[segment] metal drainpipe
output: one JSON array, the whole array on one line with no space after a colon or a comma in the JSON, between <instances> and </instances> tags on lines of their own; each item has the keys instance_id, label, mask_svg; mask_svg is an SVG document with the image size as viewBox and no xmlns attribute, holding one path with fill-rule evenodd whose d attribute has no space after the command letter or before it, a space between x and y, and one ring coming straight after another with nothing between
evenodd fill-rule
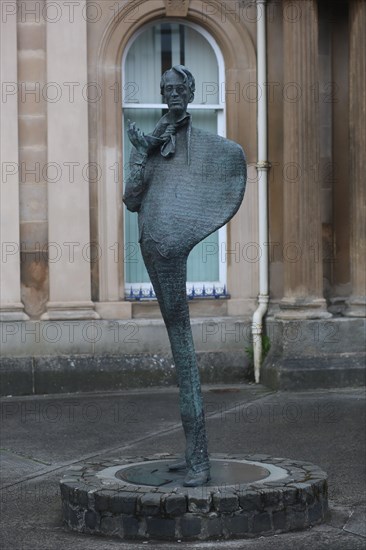
<instances>
[{"instance_id":1,"label":"metal drainpipe","mask_svg":"<svg viewBox=\"0 0 366 550\"><path fill-rule=\"evenodd\" d=\"M267 311L269 299L268 276L268 203L267 192L269 163L267 159L267 91L265 86L267 69L266 64L266 0L257 0L256 4L257 10L257 72L259 96L258 103L257 124L258 146L258 161L256 166L258 175L258 207L259 229L259 243L261 252L259 264L259 286L258 307L253 316L252 323L252 327L254 358L254 366L255 382L259 384L260 378L260 370L262 359L262 336L263 318Z\"/></svg>"}]
</instances>

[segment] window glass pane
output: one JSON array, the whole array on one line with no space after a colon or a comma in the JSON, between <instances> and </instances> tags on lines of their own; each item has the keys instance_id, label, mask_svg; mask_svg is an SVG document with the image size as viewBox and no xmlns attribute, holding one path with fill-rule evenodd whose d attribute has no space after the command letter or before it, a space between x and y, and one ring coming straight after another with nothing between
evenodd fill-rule
<instances>
[{"instance_id":1,"label":"window glass pane","mask_svg":"<svg viewBox=\"0 0 366 550\"><path fill-rule=\"evenodd\" d=\"M218 82L219 78L218 71L218 67L216 57L210 45L204 37L196 31L189 27L185 27L185 64L190 69L196 80L196 88L194 104L219 104L219 86ZM199 126L197 121L195 124Z\"/></svg>"},{"instance_id":2,"label":"window glass pane","mask_svg":"<svg viewBox=\"0 0 366 550\"><path fill-rule=\"evenodd\" d=\"M161 65L161 46L160 33L157 33L154 27L143 32L133 43L128 53L122 78L123 94L123 101L130 103L161 103L162 99L160 93Z\"/></svg>"}]
</instances>

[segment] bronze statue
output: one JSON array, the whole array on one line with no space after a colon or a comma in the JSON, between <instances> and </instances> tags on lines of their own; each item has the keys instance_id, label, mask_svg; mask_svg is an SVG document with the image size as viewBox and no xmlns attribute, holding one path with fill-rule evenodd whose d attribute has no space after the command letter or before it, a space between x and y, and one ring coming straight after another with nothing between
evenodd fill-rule
<instances>
[{"instance_id":1,"label":"bronze statue","mask_svg":"<svg viewBox=\"0 0 366 550\"><path fill-rule=\"evenodd\" d=\"M129 122L128 136L134 147L131 153L130 164L131 171L126 184L123 200L130 211L138 212L139 238L143 259L154 289L168 333L179 382L181 417L186 439L185 460L171 465L170 470L188 469L183 485L192 487L204 484L210 479L210 468L199 374L191 330L186 289L186 267L189 253L196 244L229 221L239 208L244 194L246 178L246 163L242 148L236 143L192 126L191 115L186 111L188 103L194 100L195 81L189 70L180 64L163 73L161 81L161 93L170 110L159 121L152 134L146 135Z\"/></svg>"}]
</instances>

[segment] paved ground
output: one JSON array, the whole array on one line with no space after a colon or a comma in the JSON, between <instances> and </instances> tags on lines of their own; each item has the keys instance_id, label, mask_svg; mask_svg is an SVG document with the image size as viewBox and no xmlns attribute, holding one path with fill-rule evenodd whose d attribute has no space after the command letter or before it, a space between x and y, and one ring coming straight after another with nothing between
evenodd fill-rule
<instances>
[{"instance_id":1,"label":"paved ground","mask_svg":"<svg viewBox=\"0 0 366 550\"><path fill-rule=\"evenodd\" d=\"M303 392L271 392L261 386L247 385L233 386L206 386L204 390L210 451L220 453L263 453L313 462L329 474L329 494L331 513L326 523L306 531L284 534L273 537L236 541L193 543L121 542L117 540L80 535L67 531L62 524L58 481L68 466L91 457L141 456L164 452L180 453L184 448L184 441L179 419L176 388L109 393L75 394L18 398L5 397L1 402L2 431L1 436L1 481L2 529L0 543L1 550L94 550L161 549L268 550L306 549L359 550L366 548L365 417L365 395L362 389L327 390Z\"/></svg>"}]
</instances>

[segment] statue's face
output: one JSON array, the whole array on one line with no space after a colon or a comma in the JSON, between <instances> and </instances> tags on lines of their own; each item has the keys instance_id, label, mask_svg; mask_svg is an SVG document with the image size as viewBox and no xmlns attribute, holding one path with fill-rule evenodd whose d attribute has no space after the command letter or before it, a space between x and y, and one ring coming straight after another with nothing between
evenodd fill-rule
<instances>
[{"instance_id":1,"label":"statue's face","mask_svg":"<svg viewBox=\"0 0 366 550\"><path fill-rule=\"evenodd\" d=\"M165 77L164 93L163 97L168 106L169 110L176 115L183 115L186 111L188 103L192 100L192 95L189 89L188 83L185 83L182 76L174 71L170 71Z\"/></svg>"}]
</instances>

